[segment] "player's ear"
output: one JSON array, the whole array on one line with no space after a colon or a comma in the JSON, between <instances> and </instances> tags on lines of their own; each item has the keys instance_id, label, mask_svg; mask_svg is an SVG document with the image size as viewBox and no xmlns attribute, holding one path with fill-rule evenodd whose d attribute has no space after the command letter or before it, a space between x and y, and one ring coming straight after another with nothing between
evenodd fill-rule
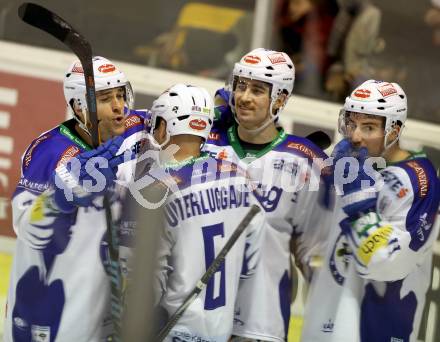
<instances>
[{"instance_id":1,"label":"player's ear","mask_svg":"<svg viewBox=\"0 0 440 342\"><path fill-rule=\"evenodd\" d=\"M283 106L287 100L287 95L283 93L278 96L278 97L275 101L273 107L273 113L275 114L278 110L279 108L283 107Z\"/></svg>"},{"instance_id":2,"label":"player's ear","mask_svg":"<svg viewBox=\"0 0 440 342\"><path fill-rule=\"evenodd\" d=\"M393 128L393 129L390 135L391 140L393 141L398 138L401 128L401 126L399 125L395 125Z\"/></svg>"},{"instance_id":3,"label":"player's ear","mask_svg":"<svg viewBox=\"0 0 440 342\"><path fill-rule=\"evenodd\" d=\"M167 136L166 130L167 126L167 124L165 120L160 120L158 125L154 133L156 141L160 143L161 143L166 140Z\"/></svg>"}]
</instances>

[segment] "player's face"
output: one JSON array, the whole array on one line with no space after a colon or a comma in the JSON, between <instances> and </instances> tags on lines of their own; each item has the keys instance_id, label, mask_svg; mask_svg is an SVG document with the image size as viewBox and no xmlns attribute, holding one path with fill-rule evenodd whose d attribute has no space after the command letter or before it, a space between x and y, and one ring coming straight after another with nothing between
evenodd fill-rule
<instances>
[{"instance_id":1,"label":"player's face","mask_svg":"<svg viewBox=\"0 0 440 342\"><path fill-rule=\"evenodd\" d=\"M359 147L367 147L369 156L376 157L380 156L384 150L384 138L385 134L384 129L384 117L369 115L351 112L346 114L346 129L348 137L354 146Z\"/></svg>"},{"instance_id":2,"label":"player's face","mask_svg":"<svg viewBox=\"0 0 440 342\"><path fill-rule=\"evenodd\" d=\"M111 138L122 134L125 130L125 125L124 106L125 102L124 97L124 88L122 87L110 89L96 92L97 114L98 114L100 138L103 142Z\"/></svg>"},{"instance_id":3,"label":"player's face","mask_svg":"<svg viewBox=\"0 0 440 342\"><path fill-rule=\"evenodd\" d=\"M270 85L264 82L241 77L239 77L235 90L235 109L237 118L241 126L248 129L255 129L260 127L266 121L269 116L270 98Z\"/></svg>"}]
</instances>

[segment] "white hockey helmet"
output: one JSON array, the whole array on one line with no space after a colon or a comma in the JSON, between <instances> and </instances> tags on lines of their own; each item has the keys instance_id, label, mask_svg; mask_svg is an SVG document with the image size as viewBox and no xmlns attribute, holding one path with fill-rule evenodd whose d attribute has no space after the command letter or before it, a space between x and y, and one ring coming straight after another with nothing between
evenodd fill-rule
<instances>
[{"instance_id":1,"label":"white hockey helmet","mask_svg":"<svg viewBox=\"0 0 440 342\"><path fill-rule=\"evenodd\" d=\"M206 140L208 136L212 126L214 118L214 110L213 101L206 89L190 85L180 84L176 84L163 93L153 102L151 120L151 128L150 133L153 134L158 117L162 118L167 124L167 139L161 146L165 145L171 136L185 134L198 136Z\"/></svg>"},{"instance_id":2,"label":"white hockey helmet","mask_svg":"<svg viewBox=\"0 0 440 342\"><path fill-rule=\"evenodd\" d=\"M117 68L113 63L104 57L97 56L93 58L94 79L95 83L95 90L98 91L120 87L124 87L126 105L129 109L133 106L134 100L133 92L131 86L124 73ZM65 75L63 87L65 99L70 108L73 103L73 101L81 107L84 117L87 123L87 111L86 90L84 74L81 63L78 59L70 65ZM75 119L79 122L80 126L87 132L89 132L87 128L81 120L74 114Z\"/></svg>"},{"instance_id":3,"label":"white hockey helmet","mask_svg":"<svg viewBox=\"0 0 440 342\"><path fill-rule=\"evenodd\" d=\"M277 112L273 113L273 105L279 96L284 93L288 98L291 96L294 84L295 76L295 70L293 62L286 53L262 48L258 48L251 51L241 58L239 62L234 65L230 87L232 91L232 95L230 98L230 105L233 112L236 112L233 104L235 87L239 77L243 77L251 79L265 82L271 85L270 104L270 114L273 121L280 112L281 112L287 102L285 100L283 107L279 108Z\"/></svg>"},{"instance_id":4,"label":"white hockey helmet","mask_svg":"<svg viewBox=\"0 0 440 342\"><path fill-rule=\"evenodd\" d=\"M345 116L347 112L353 112L380 116L385 117L385 148L389 147L398 140L396 138L391 144L387 144L387 137L392 131L396 124L400 125L399 138L407 117L407 98L405 93L401 87L396 83L372 80L367 80L355 89L353 91L350 96L346 98L341 115ZM343 135L343 124L340 124L340 131ZM340 120L341 123L346 120Z\"/></svg>"}]
</instances>

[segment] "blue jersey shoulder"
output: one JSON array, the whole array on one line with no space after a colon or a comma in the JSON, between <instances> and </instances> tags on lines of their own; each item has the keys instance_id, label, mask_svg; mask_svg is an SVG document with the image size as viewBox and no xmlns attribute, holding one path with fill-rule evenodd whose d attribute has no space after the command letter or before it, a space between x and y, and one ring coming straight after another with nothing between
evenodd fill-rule
<instances>
[{"instance_id":1,"label":"blue jersey shoulder","mask_svg":"<svg viewBox=\"0 0 440 342\"><path fill-rule=\"evenodd\" d=\"M124 138L129 136L140 131L149 130L149 126L151 117L151 112L147 110L131 110L126 114L125 125L125 133L123 134Z\"/></svg>"},{"instance_id":2,"label":"blue jersey shoulder","mask_svg":"<svg viewBox=\"0 0 440 342\"><path fill-rule=\"evenodd\" d=\"M86 150L87 145L81 146L68 137L70 131L64 126L60 125L41 135L30 144L23 156L21 169L22 175L16 190L15 196L19 192L26 190L39 193L43 191L48 187L48 183L54 171L58 164L64 162Z\"/></svg>"},{"instance_id":3,"label":"blue jersey shoulder","mask_svg":"<svg viewBox=\"0 0 440 342\"><path fill-rule=\"evenodd\" d=\"M319 158L324 159L328 158L325 152L317 146L312 142L306 138L288 134L285 140L274 148L275 151L292 153L300 156L308 158L311 162L315 158Z\"/></svg>"},{"instance_id":4,"label":"blue jersey shoulder","mask_svg":"<svg viewBox=\"0 0 440 342\"><path fill-rule=\"evenodd\" d=\"M423 199L427 196L431 196L435 195L440 196L439 181L436 172L435 168L429 159L425 157L416 158L402 161L393 165L394 166L402 168L408 175L411 181L413 187L414 193L415 198Z\"/></svg>"},{"instance_id":5,"label":"blue jersey shoulder","mask_svg":"<svg viewBox=\"0 0 440 342\"><path fill-rule=\"evenodd\" d=\"M438 210L440 202L440 183L433 165L427 158L422 157L403 161L393 165L402 168L408 175L413 189L414 197L411 204L411 207L406 217L406 229L411 233L411 240L409 244L409 248L416 251L420 249L426 242L431 234L434 222L438 214Z\"/></svg>"},{"instance_id":6,"label":"blue jersey shoulder","mask_svg":"<svg viewBox=\"0 0 440 342\"><path fill-rule=\"evenodd\" d=\"M206 142L206 144L214 145L219 146L225 146L230 145L227 135L227 130L217 128L213 128L210 133Z\"/></svg>"}]
</instances>

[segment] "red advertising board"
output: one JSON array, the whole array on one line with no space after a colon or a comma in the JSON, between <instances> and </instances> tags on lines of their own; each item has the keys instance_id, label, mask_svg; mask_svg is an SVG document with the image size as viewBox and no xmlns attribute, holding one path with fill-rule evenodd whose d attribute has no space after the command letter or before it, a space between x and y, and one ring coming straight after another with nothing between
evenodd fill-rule
<instances>
[{"instance_id":1,"label":"red advertising board","mask_svg":"<svg viewBox=\"0 0 440 342\"><path fill-rule=\"evenodd\" d=\"M31 141L37 137L43 132L53 127L64 120L66 109L61 82L51 81L43 79L18 75L4 72L0 72L0 235L15 236L12 227L11 207L10 200L20 176L20 168L21 156Z\"/></svg>"}]
</instances>

